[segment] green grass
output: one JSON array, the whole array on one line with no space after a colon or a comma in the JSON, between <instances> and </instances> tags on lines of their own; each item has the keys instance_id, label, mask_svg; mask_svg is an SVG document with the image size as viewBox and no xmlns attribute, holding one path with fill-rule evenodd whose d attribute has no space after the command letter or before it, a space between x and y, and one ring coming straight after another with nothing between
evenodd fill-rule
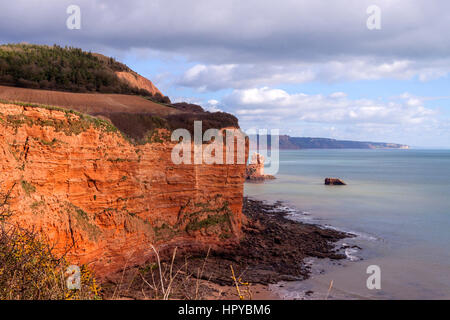
<instances>
[{"instance_id":1,"label":"green grass","mask_svg":"<svg viewBox=\"0 0 450 320\"><path fill-rule=\"evenodd\" d=\"M66 210L71 216L75 217L76 222L79 227L86 232L90 240L97 240L101 232L98 226L91 222L88 213L84 211L84 210L73 204L67 201L66 206Z\"/></svg>"},{"instance_id":2,"label":"green grass","mask_svg":"<svg viewBox=\"0 0 450 320\"><path fill-rule=\"evenodd\" d=\"M46 146L48 146L52 147L61 141L57 140L59 139L54 138L50 141L44 140L45 139L33 138L37 141Z\"/></svg>"},{"instance_id":3,"label":"green grass","mask_svg":"<svg viewBox=\"0 0 450 320\"><path fill-rule=\"evenodd\" d=\"M22 180L21 183L21 185L26 194L29 195L32 193L36 192L36 187L24 180Z\"/></svg>"},{"instance_id":4,"label":"green grass","mask_svg":"<svg viewBox=\"0 0 450 320\"><path fill-rule=\"evenodd\" d=\"M30 207L32 210L36 210L41 206L45 204L45 202L43 201L37 201L33 202L30 206Z\"/></svg>"},{"instance_id":5,"label":"green grass","mask_svg":"<svg viewBox=\"0 0 450 320\"><path fill-rule=\"evenodd\" d=\"M213 226L225 224L230 223L230 217L228 213L224 213L226 214L220 214L208 215L207 218L200 220L195 219L189 222L187 226L186 225L186 230L187 232L192 231L196 231L202 229L207 229Z\"/></svg>"}]
</instances>

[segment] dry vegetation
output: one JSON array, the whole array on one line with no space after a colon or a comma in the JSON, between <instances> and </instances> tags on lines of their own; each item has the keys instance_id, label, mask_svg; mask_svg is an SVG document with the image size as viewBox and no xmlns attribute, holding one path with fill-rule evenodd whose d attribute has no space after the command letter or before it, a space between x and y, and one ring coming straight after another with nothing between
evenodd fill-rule
<instances>
[{"instance_id":1,"label":"dry vegetation","mask_svg":"<svg viewBox=\"0 0 450 320\"><path fill-rule=\"evenodd\" d=\"M233 285L233 289L215 284L214 280L206 275L210 260L210 249L201 255L198 253L192 256L185 253L179 253L176 247L169 253L160 253L153 245L154 259L150 262L142 266L136 266L130 267L126 265L122 271L103 285L103 298L108 299L171 300L194 300L217 299L223 298L224 294L227 298L246 300L252 300L251 284L243 281L242 275L236 276L232 265L223 265L224 273L228 269L230 281Z\"/></svg>"},{"instance_id":2,"label":"dry vegetation","mask_svg":"<svg viewBox=\"0 0 450 320\"><path fill-rule=\"evenodd\" d=\"M208 252L202 261L201 266L196 268L192 268L187 257L177 256L177 247L172 251L171 256L161 257L160 253L156 248L152 246L154 257L153 261L138 267L130 267L126 265L123 270L114 277L114 279L104 284L104 299L140 299L163 300L179 299L184 300L198 300L207 298L210 294L212 290L207 281L202 280L204 270L208 257Z\"/></svg>"},{"instance_id":3,"label":"dry vegetation","mask_svg":"<svg viewBox=\"0 0 450 320\"><path fill-rule=\"evenodd\" d=\"M81 288L77 290L68 289L67 282L69 263L65 258L65 254L57 257L45 236L37 232L23 229L8 222L8 218L15 213L10 210L9 204L14 188L21 183L14 185L4 192L0 193L0 300L60 300L75 299L79 300L106 299L139 299L168 300L173 299L196 300L220 297L221 293L205 274L211 251L189 255L184 250L181 256L176 248L162 254L151 244L154 254L153 259L148 263L142 266L125 266L122 272L117 274L116 280L102 283L102 288L98 285L92 272L85 266L81 266ZM245 299L251 298L250 285L242 281L241 276L235 276L233 267L231 267L230 279L236 284L236 298ZM223 265L224 270L229 266ZM72 248L68 247L66 253Z\"/></svg>"},{"instance_id":4,"label":"dry vegetation","mask_svg":"<svg viewBox=\"0 0 450 320\"><path fill-rule=\"evenodd\" d=\"M0 300L47 300L80 299L86 300L95 299L100 299L100 289L91 271L85 266L80 266L81 276L81 286L79 290L69 290L66 283L68 275L66 272L69 265L64 256L56 257L53 249L42 235L36 232L23 229L18 226L9 223L8 218L15 213L10 209L9 204L12 198L12 192L17 184L15 184L5 192L0 192Z\"/></svg>"},{"instance_id":5,"label":"dry vegetation","mask_svg":"<svg viewBox=\"0 0 450 320\"><path fill-rule=\"evenodd\" d=\"M96 299L100 299L100 288L97 284L90 270L85 266L81 266L81 288L78 290L70 290L67 288L66 281L67 276L66 271L69 265L64 257L55 257L52 248L44 241L40 239L40 235L3 222L0 225L0 300L47 300L80 299L87 300Z\"/></svg>"}]
</instances>

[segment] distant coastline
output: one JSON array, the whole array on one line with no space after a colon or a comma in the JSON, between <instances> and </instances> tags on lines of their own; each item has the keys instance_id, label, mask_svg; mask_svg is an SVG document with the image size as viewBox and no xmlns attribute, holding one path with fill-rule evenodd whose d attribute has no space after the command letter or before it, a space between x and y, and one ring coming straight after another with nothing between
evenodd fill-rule
<instances>
[{"instance_id":1,"label":"distant coastline","mask_svg":"<svg viewBox=\"0 0 450 320\"><path fill-rule=\"evenodd\" d=\"M346 140L339 140L327 138L301 137L293 137L286 135L279 135L279 149L282 150L316 149L410 149L410 146L402 144L382 142L356 141ZM271 139L268 135L267 142L267 146L271 147Z\"/></svg>"}]
</instances>

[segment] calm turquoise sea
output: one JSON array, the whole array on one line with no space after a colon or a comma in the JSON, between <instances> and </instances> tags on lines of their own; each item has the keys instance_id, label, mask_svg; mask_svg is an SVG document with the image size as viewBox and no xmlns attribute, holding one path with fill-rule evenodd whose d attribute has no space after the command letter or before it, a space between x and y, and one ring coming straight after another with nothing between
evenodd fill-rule
<instances>
[{"instance_id":1,"label":"calm turquoise sea","mask_svg":"<svg viewBox=\"0 0 450 320\"><path fill-rule=\"evenodd\" d=\"M314 272L311 280L283 284L272 288L285 298L323 298L328 294L330 298L427 299L450 298L450 150L297 150L299 151L280 151L280 169L276 180L258 184L245 184L245 195L269 201L282 200L293 210L292 218L307 222L316 223L357 234L357 238L343 241L350 245L357 245L363 249L347 249L348 260L337 263L329 263L325 261L311 260ZM381 270L381 290L369 290L365 284L369 275L365 272L369 265L378 265ZM325 186L322 181L327 177L338 177L346 182L348 186ZM308 290L315 291L311 296L303 295ZM328 293L331 280L333 283L332 290Z\"/></svg>"}]
</instances>

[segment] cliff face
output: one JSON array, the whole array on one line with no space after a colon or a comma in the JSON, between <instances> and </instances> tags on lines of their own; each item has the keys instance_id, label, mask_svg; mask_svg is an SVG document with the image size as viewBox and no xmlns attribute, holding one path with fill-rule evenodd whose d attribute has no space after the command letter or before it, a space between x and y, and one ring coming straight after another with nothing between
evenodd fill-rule
<instances>
[{"instance_id":1,"label":"cliff face","mask_svg":"<svg viewBox=\"0 0 450 320\"><path fill-rule=\"evenodd\" d=\"M0 104L0 186L2 193L12 189L11 214L7 221L37 231L46 236L59 253L68 251L69 262L77 264L89 264L100 277L116 271L125 265L142 264L152 255L151 245L159 246L176 245L220 245L237 240L240 236L243 187L245 176L245 165L174 165L170 159L174 142L153 143L137 146L131 144L107 122L62 110L4 104Z\"/></svg>"},{"instance_id":2,"label":"cliff face","mask_svg":"<svg viewBox=\"0 0 450 320\"><path fill-rule=\"evenodd\" d=\"M153 95L160 94L161 96L163 95L159 89L149 80L139 75L124 71L120 71L122 72L116 72L116 74L121 80L127 82L131 87L135 87L139 89L143 89L148 91L149 92Z\"/></svg>"}]
</instances>

